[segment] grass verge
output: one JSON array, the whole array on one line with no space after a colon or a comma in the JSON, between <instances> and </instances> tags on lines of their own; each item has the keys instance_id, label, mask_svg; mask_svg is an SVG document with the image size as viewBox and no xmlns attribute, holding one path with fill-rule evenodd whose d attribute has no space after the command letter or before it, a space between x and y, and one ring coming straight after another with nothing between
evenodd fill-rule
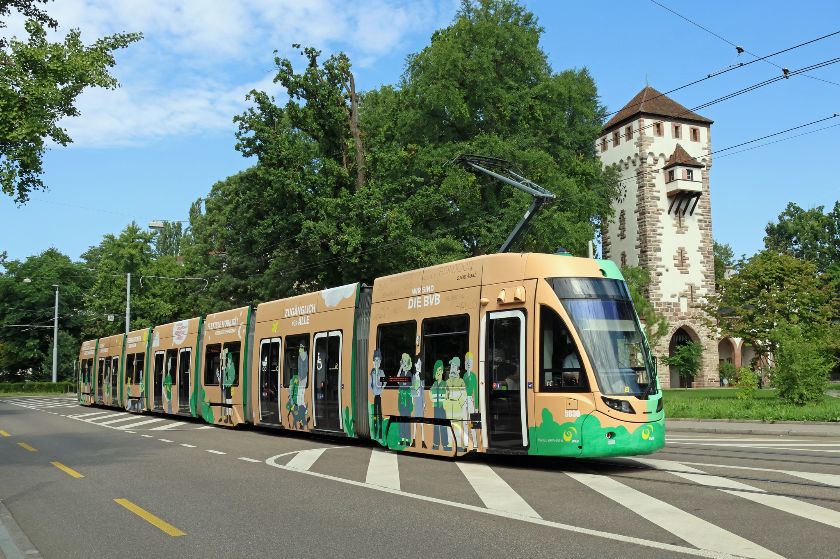
<instances>
[{"instance_id":1,"label":"grass verge","mask_svg":"<svg viewBox=\"0 0 840 559\"><path fill-rule=\"evenodd\" d=\"M776 390L770 389L757 390L755 400L737 400L737 388L721 388L719 389L678 389L664 390L664 402L666 417L675 418L720 419L777 421L809 421L840 422L840 398L825 396L821 402L799 406L786 403L779 399Z\"/></svg>"}]
</instances>

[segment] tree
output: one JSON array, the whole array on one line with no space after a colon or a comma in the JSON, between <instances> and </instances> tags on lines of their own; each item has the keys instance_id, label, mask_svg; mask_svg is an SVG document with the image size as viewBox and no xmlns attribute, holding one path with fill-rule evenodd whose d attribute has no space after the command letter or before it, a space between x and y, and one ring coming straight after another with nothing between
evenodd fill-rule
<instances>
[{"instance_id":1,"label":"tree","mask_svg":"<svg viewBox=\"0 0 840 559\"><path fill-rule=\"evenodd\" d=\"M75 102L80 93L88 87L116 88L119 82L108 72L115 65L114 52L140 39L142 35L138 33L121 33L99 39L89 46L83 44L79 29L72 29L60 44L47 41L45 26L56 29L58 24L38 6L39 0L0 0L0 17L7 17L14 9L28 18L24 27L28 36L26 40L0 38L0 185L2 192L21 204L26 202L31 191L46 188L41 178L43 158L48 140L64 147L73 141L67 133L58 123L62 118L80 115ZM5 28L5 22L0 19L0 28Z\"/></svg>"},{"instance_id":2,"label":"tree","mask_svg":"<svg viewBox=\"0 0 840 559\"><path fill-rule=\"evenodd\" d=\"M828 276L819 273L813 262L798 259L788 254L781 254L769 249L758 253L748 260L740 262L734 275L723 281L720 292L710 299L707 311L717 318L719 326L725 335L739 337L747 344L755 348L758 356L766 356L774 351L777 344L772 335L775 328L781 323L802 324L814 328L826 327L837 318L838 301Z\"/></svg>"},{"instance_id":3,"label":"tree","mask_svg":"<svg viewBox=\"0 0 840 559\"><path fill-rule=\"evenodd\" d=\"M661 358L664 364L671 366L677 369L680 376L687 380L693 380L700 370L702 363L702 353L703 349L701 344L692 341L678 346L670 356L664 356Z\"/></svg>"},{"instance_id":4,"label":"tree","mask_svg":"<svg viewBox=\"0 0 840 559\"><path fill-rule=\"evenodd\" d=\"M715 284L716 290L719 290L722 282L725 277L727 270L732 269L735 263L734 253L731 246L725 243L719 243L715 240L713 244Z\"/></svg>"},{"instance_id":5,"label":"tree","mask_svg":"<svg viewBox=\"0 0 840 559\"><path fill-rule=\"evenodd\" d=\"M629 290L633 304L645 330L648 343L651 348L656 347L661 339L667 334L669 327L666 317L657 311L646 296L648 286L651 280L649 271L643 267L629 266L621 269Z\"/></svg>"},{"instance_id":6,"label":"tree","mask_svg":"<svg viewBox=\"0 0 840 559\"><path fill-rule=\"evenodd\" d=\"M801 405L811 402L818 402L824 399L829 374L835 363L828 341L833 337L829 332L806 325L783 322L777 326L773 333L776 346L774 354L776 365L771 378L772 384L778 389L780 398L794 404Z\"/></svg>"},{"instance_id":7,"label":"tree","mask_svg":"<svg viewBox=\"0 0 840 559\"><path fill-rule=\"evenodd\" d=\"M798 258L814 262L819 271L840 271L840 201L837 201L831 211L824 213L824 205L806 211L794 203L789 203L783 212L779 215L777 223L769 223L765 229L766 235L764 239L766 248L781 252L787 252Z\"/></svg>"},{"instance_id":8,"label":"tree","mask_svg":"<svg viewBox=\"0 0 840 559\"><path fill-rule=\"evenodd\" d=\"M90 274L80 265L53 248L40 254L28 257L24 262L15 260L3 263L6 272L0 273L0 381L49 380L52 366L54 299L54 285L59 285L59 379L71 378L81 336L87 317L83 308L83 294L91 282Z\"/></svg>"}]
</instances>

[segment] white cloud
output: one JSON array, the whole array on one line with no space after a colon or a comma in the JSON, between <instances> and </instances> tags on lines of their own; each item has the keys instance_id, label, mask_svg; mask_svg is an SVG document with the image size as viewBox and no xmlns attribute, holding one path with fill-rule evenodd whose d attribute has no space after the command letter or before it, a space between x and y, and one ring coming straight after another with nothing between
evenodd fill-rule
<instances>
[{"instance_id":1,"label":"white cloud","mask_svg":"<svg viewBox=\"0 0 840 559\"><path fill-rule=\"evenodd\" d=\"M358 71L402 48L409 37L426 36L444 19L450 18L455 9L451 0L358 0L352 3L338 0L161 0L153 3L146 0L63 0L48 5L49 13L61 23L60 35L72 28L80 28L86 43L104 35L127 31L143 31L145 39L118 53L118 63L114 71L123 86L117 90L86 90L77 101L82 116L63 122L77 146L102 146L144 143L168 136L182 136L233 130L232 117L246 108L245 96L253 87L277 94L279 89L273 82L273 49L296 60L291 43L315 46L327 54L340 50L348 52ZM20 29L20 21L11 23L10 30Z\"/></svg>"}]
</instances>

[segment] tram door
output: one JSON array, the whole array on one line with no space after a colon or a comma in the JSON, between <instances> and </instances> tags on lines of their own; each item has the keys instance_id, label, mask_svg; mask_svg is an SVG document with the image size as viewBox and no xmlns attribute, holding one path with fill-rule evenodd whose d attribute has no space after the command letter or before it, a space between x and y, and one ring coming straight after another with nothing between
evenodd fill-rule
<instances>
[{"instance_id":1,"label":"tram door","mask_svg":"<svg viewBox=\"0 0 840 559\"><path fill-rule=\"evenodd\" d=\"M165 354L161 351L155 353L153 376L154 387L153 390L154 398L153 405L153 409L158 410L163 410L163 400L162 396L163 388L164 360Z\"/></svg>"},{"instance_id":2,"label":"tram door","mask_svg":"<svg viewBox=\"0 0 840 559\"><path fill-rule=\"evenodd\" d=\"M486 340L485 369L488 444L490 448L507 449L521 449L528 446L527 422L525 400L526 393L525 378L525 316L521 310L488 313L485 336Z\"/></svg>"},{"instance_id":3,"label":"tram door","mask_svg":"<svg viewBox=\"0 0 840 559\"><path fill-rule=\"evenodd\" d=\"M340 378L342 339L341 331L333 331L328 333L315 334L314 341L315 348L313 360L314 380L314 407L315 427L324 430L341 430Z\"/></svg>"},{"instance_id":4,"label":"tram door","mask_svg":"<svg viewBox=\"0 0 840 559\"><path fill-rule=\"evenodd\" d=\"M190 406L189 402L190 396L190 380L191 358L192 348L184 348L179 351L177 378L178 413L190 415ZM174 370L173 372L173 381L174 379Z\"/></svg>"},{"instance_id":5,"label":"tram door","mask_svg":"<svg viewBox=\"0 0 840 559\"><path fill-rule=\"evenodd\" d=\"M259 365L260 377L260 422L266 424L280 425L278 396L279 392L279 378L281 347L281 338L262 339L260 346L260 361Z\"/></svg>"},{"instance_id":6,"label":"tram door","mask_svg":"<svg viewBox=\"0 0 840 559\"><path fill-rule=\"evenodd\" d=\"M106 360L100 358L97 371L96 394L96 403L103 403L103 388L105 377L105 373L104 369Z\"/></svg>"}]
</instances>

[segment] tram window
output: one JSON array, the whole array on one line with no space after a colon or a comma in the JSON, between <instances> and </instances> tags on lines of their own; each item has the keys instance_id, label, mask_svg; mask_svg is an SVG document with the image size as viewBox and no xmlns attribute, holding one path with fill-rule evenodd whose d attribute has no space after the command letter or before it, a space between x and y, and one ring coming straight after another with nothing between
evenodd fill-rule
<instances>
[{"instance_id":1,"label":"tram window","mask_svg":"<svg viewBox=\"0 0 840 559\"><path fill-rule=\"evenodd\" d=\"M422 324L422 360L423 374L425 386L430 386L435 382L433 369L436 361L441 360L444 366L444 379L448 378L451 360L456 357L460 360L460 366L459 370L463 375L463 370L465 355L469 350L469 317L465 315L425 319Z\"/></svg>"},{"instance_id":2,"label":"tram window","mask_svg":"<svg viewBox=\"0 0 840 559\"><path fill-rule=\"evenodd\" d=\"M134 370L135 354L128 354L126 357L125 382L129 384L134 384Z\"/></svg>"},{"instance_id":3,"label":"tram window","mask_svg":"<svg viewBox=\"0 0 840 559\"><path fill-rule=\"evenodd\" d=\"M310 339L309 334L302 334L287 337L284 352L283 379L283 386L288 389L291 383L291 379L299 374L303 374L304 377L308 378L308 371Z\"/></svg>"},{"instance_id":4,"label":"tram window","mask_svg":"<svg viewBox=\"0 0 840 559\"><path fill-rule=\"evenodd\" d=\"M280 338L265 338L260 341L261 350L259 368L260 366L261 397L270 401L277 401L277 385L279 376L280 364Z\"/></svg>"},{"instance_id":5,"label":"tram window","mask_svg":"<svg viewBox=\"0 0 840 559\"><path fill-rule=\"evenodd\" d=\"M205 361L204 386L219 385L220 364L221 344L212 344L207 346L206 350Z\"/></svg>"},{"instance_id":6,"label":"tram window","mask_svg":"<svg viewBox=\"0 0 840 559\"><path fill-rule=\"evenodd\" d=\"M143 384L143 374L145 362L145 353L135 353L134 379L135 384Z\"/></svg>"},{"instance_id":7,"label":"tram window","mask_svg":"<svg viewBox=\"0 0 840 559\"><path fill-rule=\"evenodd\" d=\"M541 325L541 347L540 390L545 391L583 391L588 390L588 384L579 353L567 327L555 311L543 305L540 319Z\"/></svg>"},{"instance_id":8,"label":"tram window","mask_svg":"<svg viewBox=\"0 0 840 559\"><path fill-rule=\"evenodd\" d=\"M229 342L224 344L224 349L228 355L227 359L232 360L234 369L234 375L233 382L228 386L239 386L239 380L240 356L241 346L241 342L238 341L234 342ZM228 363L223 363L222 366L226 367Z\"/></svg>"},{"instance_id":9,"label":"tram window","mask_svg":"<svg viewBox=\"0 0 840 559\"><path fill-rule=\"evenodd\" d=\"M385 387L398 387L401 383L393 378L402 376L400 370L401 359L403 354L409 354L413 364L416 347L416 321L379 325L377 329L377 347L381 353L382 359L380 367L384 373L385 381ZM404 376L409 376L413 373L413 369Z\"/></svg>"},{"instance_id":10,"label":"tram window","mask_svg":"<svg viewBox=\"0 0 840 559\"><path fill-rule=\"evenodd\" d=\"M166 359L165 376L169 376L170 383L176 383L177 365L177 349L168 349L166 352Z\"/></svg>"}]
</instances>

